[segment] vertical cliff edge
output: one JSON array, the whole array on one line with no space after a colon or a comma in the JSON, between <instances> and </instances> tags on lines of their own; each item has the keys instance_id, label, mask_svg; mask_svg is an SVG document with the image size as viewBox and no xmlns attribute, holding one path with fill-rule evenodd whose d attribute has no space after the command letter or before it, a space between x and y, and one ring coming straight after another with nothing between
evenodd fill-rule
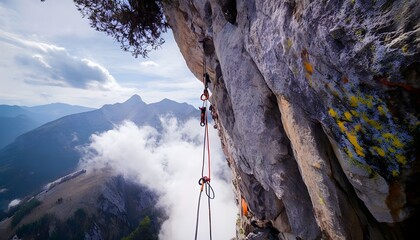
<instances>
[{"instance_id":1,"label":"vertical cliff edge","mask_svg":"<svg viewBox=\"0 0 420 240\"><path fill-rule=\"evenodd\" d=\"M304 1L284 0L251 1L221 0L176 0L165 3L165 12L177 42L190 70L201 80L203 72L203 54L210 78L211 102L218 115L216 122L223 147L234 176L233 183L237 192L237 202L250 210L241 213L237 226L237 239L284 239L404 239L414 233L414 223L419 222L420 198L419 138L420 126L420 6L416 0L399 1L323 0Z\"/></svg>"}]
</instances>

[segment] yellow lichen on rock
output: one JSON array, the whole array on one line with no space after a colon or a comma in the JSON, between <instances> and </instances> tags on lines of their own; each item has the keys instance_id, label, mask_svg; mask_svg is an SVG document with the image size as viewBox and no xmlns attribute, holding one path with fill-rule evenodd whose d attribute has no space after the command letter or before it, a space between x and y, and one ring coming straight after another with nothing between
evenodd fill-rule
<instances>
[{"instance_id":1,"label":"yellow lichen on rock","mask_svg":"<svg viewBox=\"0 0 420 240\"><path fill-rule=\"evenodd\" d=\"M348 121L351 121L352 119L352 115L349 111L345 111L347 112L344 112L345 119Z\"/></svg>"},{"instance_id":2,"label":"yellow lichen on rock","mask_svg":"<svg viewBox=\"0 0 420 240\"><path fill-rule=\"evenodd\" d=\"M384 133L382 136L387 140L396 148L403 148L404 146L404 145L398 137L391 133Z\"/></svg>"},{"instance_id":3,"label":"yellow lichen on rock","mask_svg":"<svg viewBox=\"0 0 420 240\"><path fill-rule=\"evenodd\" d=\"M371 126L377 130L381 130L382 128L381 124L379 122L372 119L370 119L365 116L363 116L363 120Z\"/></svg>"},{"instance_id":4,"label":"yellow lichen on rock","mask_svg":"<svg viewBox=\"0 0 420 240\"><path fill-rule=\"evenodd\" d=\"M371 147L374 151L375 152L380 156L383 157L385 156L385 152L382 148L377 146L372 146L374 147Z\"/></svg>"},{"instance_id":5,"label":"yellow lichen on rock","mask_svg":"<svg viewBox=\"0 0 420 240\"><path fill-rule=\"evenodd\" d=\"M359 143L356 135L355 135L351 133L346 131L346 133L347 137L351 144L355 147L356 153L360 156L364 157L365 155L365 154L362 147Z\"/></svg>"},{"instance_id":6,"label":"yellow lichen on rock","mask_svg":"<svg viewBox=\"0 0 420 240\"><path fill-rule=\"evenodd\" d=\"M385 107L381 105L377 107L378 110L381 115L385 116L386 115L388 111L387 111L386 107Z\"/></svg>"},{"instance_id":7,"label":"yellow lichen on rock","mask_svg":"<svg viewBox=\"0 0 420 240\"><path fill-rule=\"evenodd\" d=\"M353 96L350 96L349 100L351 108L352 107L357 107L359 103L358 98L356 96L352 95Z\"/></svg>"},{"instance_id":8,"label":"yellow lichen on rock","mask_svg":"<svg viewBox=\"0 0 420 240\"><path fill-rule=\"evenodd\" d=\"M401 49L403 53L408 53L409 46L408 45L408 44L405 44Z\"/></svg>"},{"instance_id":9,"label":"yellow lichen on rock","mask_svg":"<svg viewBox=\"0 0 420 240\"><path fill-rule=\"evenodd\" d=\"M330 116L332 116L334 118L338 117L337 116L337 112L332 108L330 108L328 112L329 112Z\"/></svg>"},{"instance_id":10,"label":"yellow lichen on rock","mask_svg":"<svg viewBox=\"0 0 420 240\"><path fill-rule=\"evenodd\" d=\"M398 154L395 155L395 156L398 162L402 164L402 165L406 165L407 163L407 159L404 155Z\"/></svg>"},{"instance_id":11,"label":"yellow lichen on rock","mask_svg":"<svg viewBox=\"0 0 420 240\"><path fill-rule=\"evenodd\" d=\"M345 126L343 121L337 121L337 123L339 127L342 132L347 132L347 128Z\"/></svg>"},{"instance_id":12,"label":"yellow lichen on rock","mask_svg":"<svg viewBox=\"0 0 420 240\"><path fill-rule=\"evenodd\" d=\"M386 104L381 98L375 95L365 93L358 90L354 91L350 84L346 88L342 88L341 96L338 98L342 101L347 99L347 108L341 108L334 105L328 109L328 114L333 118L337 128L338 133L344 141L342 143L345 147L345 152L352 161L372 167L371 171L376 171L382 176L389 178L396 178L400 176L401 167L407 164L411 160L407 155L406 148L412 140L406 133L393 130L398 126L397 124L398 120L393 117ZM407 125L413 125L413 122Z\"/></svg>"},{"instance_id":13,"label":"yellow lichen on rock","mask_svg":"<svg viewBox=\"0 0 420 240\"><path fill-rule=\"evenodd\" d=\"M357 111L353 110L350 111L353 116L355 117L359 117L359 113Z\"/></svg>"}]
</instances>

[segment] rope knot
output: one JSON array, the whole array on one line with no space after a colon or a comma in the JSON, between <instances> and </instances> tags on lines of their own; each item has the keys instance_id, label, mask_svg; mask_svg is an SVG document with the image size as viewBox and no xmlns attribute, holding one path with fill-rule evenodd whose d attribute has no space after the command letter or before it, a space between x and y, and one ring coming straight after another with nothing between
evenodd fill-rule
<instances>
[{"instance_id":1,"label":"rope knot","mask_svg":"<svg viewBox=\"0 0 420 240\"><path fill-rule=\"evenodd\" d=\"M209 177L205 176L201 178L200 177L198 184L200 185L204 185L205 183L210 182L211 179Z\"/></svg>"}]
</instances>

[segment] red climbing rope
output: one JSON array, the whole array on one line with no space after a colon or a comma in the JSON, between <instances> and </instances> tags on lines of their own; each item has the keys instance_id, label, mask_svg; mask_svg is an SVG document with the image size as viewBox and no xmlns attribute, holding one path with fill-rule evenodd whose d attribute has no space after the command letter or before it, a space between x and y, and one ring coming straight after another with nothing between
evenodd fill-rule
<instances>
[{"instance_id":1,"label":"red climbing rope","mask_svg":"<svg viewBox=\"0 0 420 240\"><path fill-rule=\"evenodd\" d=\"M197 240L198 233L199 219L200 206L201 202L201 198L203 190L204 190L208 199L208 206L209 228L209 234L210 240L212 240L211 210L211 205L209 201L215 198L215 194L213 189L210 184L211 178L211 163L210 144L208 126L207 106L209 97L208 86L210 82L209 76L206 70L205 58L203 53L203 79L204 89L203 93L200 98L203 102L202 107L200 107L200 126L204 127L203 152L202 164L201 171L201 177L198 182L200 186L200 190L198 200L196 221L195 240ZM206 159L207 161L207 166L208 174L206 177L204 174ZM204 48L204 41L203 39L203 50ZM205 154L207 150L207 155Z\"/></svg>"}]
</instances>

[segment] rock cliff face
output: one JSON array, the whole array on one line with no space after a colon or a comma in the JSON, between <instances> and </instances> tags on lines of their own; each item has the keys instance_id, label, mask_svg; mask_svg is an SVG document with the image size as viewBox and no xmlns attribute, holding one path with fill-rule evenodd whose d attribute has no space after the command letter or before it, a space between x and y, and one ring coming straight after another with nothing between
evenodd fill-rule
<instances>
[{"instance_id":1,"label":"rock cliff face","mask_svg":"<svg viewBox=\"0 0 420 240\"><path fill-rule=\"evenodd\" d=\"M210 75L211 102L218 115L216 121L225 152L235 177L233 182L237 190L238 203L242 202L250 211L244 211L238 224L238 238L263 239L395 239L408 237L419 215L420 191L416 185L420 183L419 165L420 43L420 6L416 0L399 1L379 0L375 1L305 0L301 1L287 0L247 1L225 0L176 0L165 4L165 11L177 42L189 68L201 80L204 68Z\"/></svg>"}]
</instances>

